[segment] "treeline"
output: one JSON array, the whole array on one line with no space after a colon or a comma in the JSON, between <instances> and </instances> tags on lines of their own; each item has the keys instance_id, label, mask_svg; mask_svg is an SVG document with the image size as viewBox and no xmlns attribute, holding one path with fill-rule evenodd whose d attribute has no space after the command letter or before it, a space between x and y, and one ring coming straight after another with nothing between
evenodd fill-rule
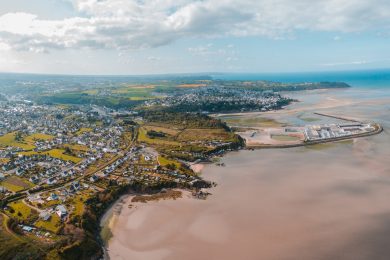
<instances>
[{"instance_id":1,"label":"treeline","mask_svg":"<svg viewBox=\"0 0 390 260\"><path fill-rule=\"evenodd\" d=\"M229 113L234 112L255 111L259 111L265 107L263 104L255 102L245 101L247 102L225 101L216 101L214 102L180 103L180 104L167 108L168 111L189 112L198 112L205 111L213 113ZM281 98L273 105L269 105L265 108L270 109L278 109L291 103L294 100L287 98Z\"/></svg>"},{"instance_id":2,"label":"treeline","mask_svg":"<svg viewBox=\"0 0 390 260\"><path fill-rule=\"evenodd\" d=\"M211 118L211 117L205 114L197 113L190 113L178 112L159 110L160 111L154 110L147 110L140 113L146 121L150 122L154 122L174 125L183 127L184 128L222 128L226 130L226 131L230 131L230 129L225 123L218 119Z\"/></svg>"},{"instance_id":3,"label":"treeline","mask_svg":"<svg viewBox=\"0 0 390 260\"><path fill-rule=\"evenodd\" d=\"M151 138L159 137L161 138L166 136L166 134L165 133L160 131L150 130L151 131L147 131L147 135Z\"/></svg>"}]
</instances>

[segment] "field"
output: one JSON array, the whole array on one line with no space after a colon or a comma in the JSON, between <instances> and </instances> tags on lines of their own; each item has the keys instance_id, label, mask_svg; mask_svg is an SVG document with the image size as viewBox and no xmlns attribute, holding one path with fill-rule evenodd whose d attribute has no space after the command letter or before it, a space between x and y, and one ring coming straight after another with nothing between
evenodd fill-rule
<instances>
[{"instance_id":1,"label":"field","mask_svg":"<svg viewBox=\"0 0 390 260\"><path fill-rule=\"evenodd\" d=\"M155 138L151 138L147 135L147 131L144 127L140 127L139 130L138 137L138 141L140 142L144 142L152 145L154 144L158 145L175 146L180 146L180 143L175 141L165 140L167 139Z\"/></svg>"},{"instance_id":2,"label":"field","mask_svg":"<svg viewBox=\"0 0 390 260\"><path fill-rule=\"evenodd\" d=\"M11 160L8 158L0 158L0 164L4 164L9 162Z\"/></svg>"},{"instance_id":3,"label":"field","mask_svg":"<svg viewBox=\"0 0 390 260\"><path fill-rule=\"evenodd\" d=\"M19 201L12 202L8 204L8 207L12 208L14 211L12 214L10 210L8 210L8 213L12 215L14 217L20 220L25 220L29 217L37 214L35 210L28 206L26 204L19 200Z\"/></svg>"},{"instance_id":4,"label":"field","mask_svg":"<svg viewBox=\"0 0 390 260\"><path fill-rule=\"evenodd\" d=\"M53 214L52 214L50 219L47 221L41 220L41 219L37 221L34 225L39 228L42 228L48 231L50 231L54 233L57 233L61 227L62 225L61 220L57 214L55 213Z\"/></svg>"},{"instance_id":5,"label":"field","mask_svg":"<svg viewBox=\"0 0 390 260\"><path fill-rule=\"evenodd\" d=\"M46 152L38 152L32 151L24 152L20 152L17 154L28 156L30 156L38 154L46 154L51 156L51 157L60 159L66 161L71 161L75 163L77 163L81 161L82 159L77 157L65 154L65 150L61 149L53 149ZM72 147L71 148L76 150L85 151L80 149L84 149L84 147L80 146L76 146L76 148Z\"/></svg>"},{"instance_id":6,"label":"field","mask_svg":"<svg viewBox=\"0 0 390 260\"><path fill-rule=\"evenodd\" d=\"M227 115L229 116L225 116L217 117L220 119L225 122L230 126L243 127L279 127L285 125L273 119L251 115Z\"/></svg>"},{"instance_id":7,"label":"field","mask_svg":"<svg viewBox=\"0 0 390 260\"><path fill-rule=\"evenodd\" d=\"M186 129L178 136L178 140L183 141L213 141L217 140L230 141L234 138L234 134L232 133L227 132L223 129Z\"/></svg>"},{"instance_id":8,"label":"field","mask_svg":"<svg viewBox=\"0 0 390 260\"><path fill-rule=\"evenodd\" d=\"M175 136L180 133L180 130L161 125L160 126L150 125L145 125L143 126L147 131L153 130L157 132L162 132L166 134L174 137Z\"/></svg>"},{"instance_id":9,"label":"field","mask_svg":"<svg viewBox=\"0 0 390 260\"><path fill-rule=\"evenodd\" d=\"M1 182L0 181L0 186L4 186L7 190L9 190L13 192L17 192L25 189L33 187L35 185L28 181L15 176L10 176L12 177L9 177L5 180Z\"/></svg>"},{"instance_id":10,"label":"field","mask_svg":"<svg viewBox=\"0 0 390 260\"><path fill-rule=\"evenodd\" d=\"M54 158L57 158L66 161L71 161L75 163L77 163L81 161L83 159L73 156L64 154L65 150L59 149L53 149L46 152L44 153L47 154Z\"/></svg>"},{"instance_id":11,"label":"field","mask_svg":"<svg viewBox=\"0 0 390 260\"><path fill-rule=\"evenodd\" d=\"M84 145L72 144L66 144L63 146L68 147L73 150L85 152L89 151L89 148L88 147Z\"/></svg>"},{"instance_id":12,"label":"field","mask_svg":"<svg viewBox=\"0 0 390 260\"><path fill-rule=\"evenodd\" d=\"M180 163L174 160L171 160L163 156L158 156L158 161L161 166L165 166L169 164L173 164L177 167L175 168L179 168L181 165Z\"/></svg>"},{"instance_id":13,"label":"field","mask_svg":"<svg viewBox=\"0 0 390 260\"><path fill-rule=\"evenodd\" d=\"M24 142L19 142L15 140L16 132L12 132L2 136L0 136L0 146L6 147L8 146L17 147L26 150L31 150L35 148L35 146L31 144Z\"/></svg>"},{"instance_id":14,"label":"field","mask_svg":"<svg viewBox=\"0 0 390 260\"><path fill-rule=\"evenodd\" d=\"M36 133L31 135L30 135L24 138L24 140L28 143L32 145L36 142L34 141L41 140L45 141L47 140L51 140L55 137L47 134Z\"/></svg>"},{"instance_id":15,"label":"field","mask_svg":"<svg viewBox=\"0 0 390 260\"><path fill-rule=\"evenodd\" d=\"M50 140L54 138L53 136L39 133L34 134L27 136L23 138L23 141L17 141L15 140L16 134L16 132L12 132L2 136L0 136L0 146L6 147L7 146L18 147L25 150L31 150L35 148L35 147L34 143L38 140Z\"/></svg>"}]
</instances>

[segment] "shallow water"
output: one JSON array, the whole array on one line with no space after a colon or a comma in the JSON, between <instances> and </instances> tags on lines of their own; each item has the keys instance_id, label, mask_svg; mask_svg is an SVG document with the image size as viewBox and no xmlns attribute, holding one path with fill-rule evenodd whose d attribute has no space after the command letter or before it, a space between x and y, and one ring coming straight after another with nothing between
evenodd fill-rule
<instances>
[{"instance_id":1,"label":"shallow water","mask_svg":"<svg viewBox=\"0 0 390 260\"><path fill-rule=\"evenodd\" d=\"M223 158L226 167L207 165L203 171L204 178L218 182L218 186L211 190L212 195L205 201L186 198L174 201L164 201L148 203L135 209L123 208L112 230L113 237L109 242L109 254L112 259L390 259L390 249L388 245L390 239L390 136L388 130L390 126L390 100L388 91L380 95L366 91L360 100L359 93L362 89L343 91L333 91L301 93L300 99L304 102L289 107L286 112L270 116L293 123L298 122L296 116L301 113L311 113L310 108L330 98L352 101L325 108L318 108L317 112L326 112L380 122L386 128L382 134L345 142L295 148L232 152Z\"/></svg>"}]
</instances>

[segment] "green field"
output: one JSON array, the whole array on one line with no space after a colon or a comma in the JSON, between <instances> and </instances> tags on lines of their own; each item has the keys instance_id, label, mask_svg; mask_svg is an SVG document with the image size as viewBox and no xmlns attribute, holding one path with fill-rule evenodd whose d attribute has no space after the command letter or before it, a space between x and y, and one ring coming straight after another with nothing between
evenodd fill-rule
<instances>
[{"instance_id":1,"label":"green field","mask_svg":"<svg viewBox=\"0 0 390 260\"><path fill-rule=\"evenodd\" d=\"M158 161L161 166L166 166L170 164L173 164L177 167L175 168L179 168L181 165L180 163L174 160L169 159L163 156L158 156Z\"/></svg>"},{"instance_id":2,"label":"green field","mask_svg":"<svg viewBox=\"0 0 390 260\"><path fill-rule=\"evenodd\" d=\"M60 218L59 217L56 213L53 213L48 221L41 220L41 219L37 221L34 225L39 228L45 229L45 230L53 232L53 233L57 233L60 229L62 227L62 223Z\"/></svg>"},{"instance_id":3,"label":"green field","mask_svg":"<svg viewBox=\"0 0 390 260\"><path fill-rule=\"evenodd\" d=\"M51 140L55 137L54 136L45 134L37 133L30 135L24 138L24 140L28 143L32 145L36 142L34 141L41 140L45 141L47 140Z\"/></svg>"},{"instance_id":4,"label":"green field","mask_svg":"<svg viewBox=\"0 0 390 260\"><path fill-rule=\"evenodd\" d=\"M77 157L65 154L64 155L65 150L61 149L53 149L46 152L44 153L47 154L54 158L57 158L66 161L71 161L75 163L77 163L81 161L82 159Z\"/></svg>"},{"instance_id":5,"label":"green field","mask_svg":"<svg viewBox=\"0 0 390 260\"><path fill-rule=\"evenodd\" d=\"M12 208L14 211L12 214L10 210L7 212L15 218L16 218L20 220L25 220L29 218L29 217L33 215L37 215L37 212L30 207L26 205L26 204L19 200L19 201L12 202L8 204L8 207Z\"/></svg>"},{"instance_id":6,"label":"green field","mask_svg":"<svg viewBox=\"0 0 390 260\"><path fill-rule=\"evenodd\" d=\"M13 147L17 147L26 150L31 150L35 148L35 146L29 143L25 142L17 141L15 140L16 132L11 132L13 133L9 133L2 136L0 136L0 146L6 147L10 146Z\"/></svg>"},{"instance_id":7,"label":"green field","mask_svg":"<svg viewBox=\"0 0 390 260\"><path fill-rule=\"evenodd\" d=\"M145 128L141 127L139 128L138 137L138 141L141 142L147 143L152 145L154 144L158 145L175 146L180 146L180 143L175 141L168 140L161 138L151 138L147 135L147 131Z\"/></svg>"},{"instance_id":8,"label":"green field","mask_svg":"<svg viewBox=\"0 0 390 260\"><path fill-rule=\"evenodd\" d=\"M219 140L228 141L232 141L234 137L234 133L227 132L225 129L184 129L186 130L182 131L178 137L178 140L183 141L212 141Z\"/></svg>"},{"instance_id":9,"label":"green field","mask_svg":"<svg viewBox=\"0 0 390 260\"><path fill-rule=\"evenodd\" d=\"M0 186L4 186L7 190L14 192L16 192L30 188L34 186L32 183L24 179L20 178L16 176L12 176L0 182Z\"/></svg>"}]
</instances>

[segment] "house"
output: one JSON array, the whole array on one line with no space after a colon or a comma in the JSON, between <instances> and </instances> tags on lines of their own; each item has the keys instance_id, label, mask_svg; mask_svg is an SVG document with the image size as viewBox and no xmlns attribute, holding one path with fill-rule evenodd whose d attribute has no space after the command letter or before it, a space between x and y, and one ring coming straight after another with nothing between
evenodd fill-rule
<instances>
[{"instance_id":1,"label":"house","mask_svg":"<svg viewBox=\"0 0 390 260\"><path fill-rule=\"evenodd\" d=\"M91 183L92 182L96 182L98 180L98 176L94 175L93 174L90 178Z\"/></svg>"},{"instance_id":2,"label":"house","mask_svg":"<svg viewBox=\"0 0 390 260\"><path fill-rule=\"evenodd\" d=\"M42 220L46 221L50 220L51 216L49 212L43 211L39 214L39 216Z\"/></svg>"},{"instance_id":3,"label":"house","mask_svg":"<svg viewBox=\"0 0 390 260\"><path fill-rule=\"evenodd\" d=\"M76 191L80 189L80 185L79 182L75 181L76 182L73 182L71 186L71 190Z\"/></svg>"},{"instance_id":4,"label":"house","mask_svg":"<svg viewBox=\"0 0 390 260\"><path fill-rule=\"evenodd\" d=\"M58 199L58 195L54 193L51 193L48 199L51 200L57 200Z\"/></svg>"},{"instance_id":5,"label":"house","mask_svg":"<svg viewBox=\"0 0 390 260\"><path fill-rule=\"evenodd\" d=\"M35 184L36 184L40 181L39 180L37 176L34 176L30 177L29 181Z\"/></svg>"},{"instance_id":6,"label":"house","mask_svg":"<svg viewBox=\"0 0 390 260\"><path fill-rule=\"evenodd\" d=\"M46 182L47 182L48 185L52 185L52 184L56 183L56 181L55 177L50 177L52 178L48 178Z\"/></svg>"},{"instance_id":7,"label":"house","mask_svg":"<svg viewBox=\"0 0 390 260\"><path fill-rule=\"evenodd\" d=\"M19 176L23 175L25 172L23 169L18 168L16 171L16 175Z\"/></svg>"},{"instance_id":8,"label":"house","mask_svg":"<svg viewBox=\"0 0 390 260\"><path fill-rule=\"evenodd\" d=\"M65 217L67 215L67 211L65 207L66 206L60 205L59 204L56 208L56 214L61 218Z\"/></svg>"},{"instance_id":9,"label":"house","mask_svg":"<svg viewBox=\"0 0 390 260\"><path fill-rule=\"evenodd\" d=\"M30 232L34 230L35 228L27 226L23 226L22 229L23 231Z\"/></svg>"}]
</instances>

